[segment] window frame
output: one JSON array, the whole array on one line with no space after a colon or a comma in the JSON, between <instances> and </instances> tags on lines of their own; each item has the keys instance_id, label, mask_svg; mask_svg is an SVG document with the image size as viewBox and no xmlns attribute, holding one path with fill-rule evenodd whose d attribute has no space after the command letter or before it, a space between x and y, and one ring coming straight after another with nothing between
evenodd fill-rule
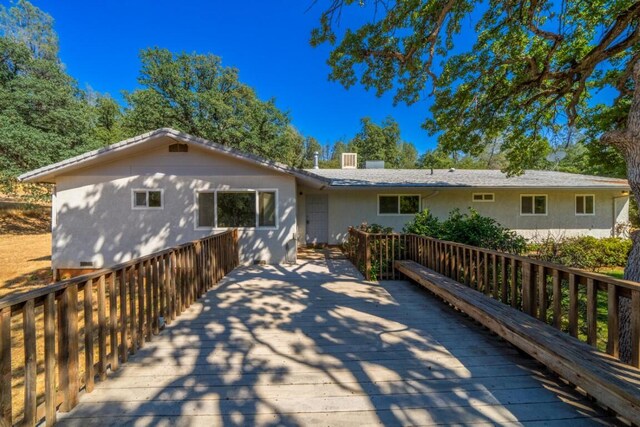
<instances>
[{"instance_id":1,"label":"window frame","mask_svg":"<svg viewBox=\"0 0 640 427\"><path fill-rule=\"evenodd\" d=\"M152 188L135 188L131 190L131 210L163 210L165 203L164 193L164 189ZM160 198L161 202L159 207L149 207L149 192L160 192ZM146 206L137 206L135 202L136 193L140 193L141 192L145 192L146 196Z\"/></svg>"},{"instance_id":2,"label":"window frame","mask_svg":"<svg viewBox=\"0 0 640 427\"><path fill-rule=\"evenodd\" d=\"M520 194L520 216L548 216L549 211L549 207L548 196L547 194ZM533 213L523 213L522 208L522 201L524 197L533 197L532 201ZM545 201L545 213L535 213L535 197L544 197Z\"/></svg>"},{"instance_id":3,"label":"window frame","mask_svg":"<svg viewBox=\"0 0 640 427\"><path fill-rule=\"evenodd\" d=\"M576 216L595 216L596 208L596 203L595 194L575 194L575 199L574 197L575 202L574 207L574 212ZM592 213L579 213L577 212L578 204L578 197L592 197L593 201L592 203L593 211ZM585 201L583 208L586 208L586 199L582 199Z\"/></svg>"},{"instance_id":4,"label":"window frame","mask_svg":"<svg viewBox=\"0 0 640 427\"><path fill-rule=\"evenodd\" d=\"M420 194L404 194L406 193L398 194L384 194L380 193L382 194L377 194L377 216L410 216L418 214L422 211L422 198ZM400 197L418 197L418 211L415 213L400 213ZM397 213L380 213L380 197L398 197L397 208Z\"/></svg>"},{"instance_id":5,"label":"window frame","mask_svg":"<svg viewBox=\"0 0 640 427\"><path fill-rule=\"evenodd\" d=\"M279 189L275 188L235 188L207 189L194 189L194 230L198 231L211 230L227 230L235 228L242 230L278 230L280 225L279 216ZM255 196L255 226L251 227L222 227L218 226L218 193L253 193ZM259 226L260 207L259 202L259 193L275 193L275 226ZM214 193L214 223L213 227L207 226L199 226L199 204L198 195L201 193Z\"/></svg>"},{"instance_id":6,"label":"window frame","mask_svg":"<svg viewBox=\"0 0 640 427\"><path fill-rule=\"evenodd\" d=\"M472 203L490 203L495 202L495 193L489 193L487 192L483 193L479 192L477 193L472 193ZM479 195L483 197L482 199L481 200L477 200L476 201L475 196ZM484 197L490 195L492 199L488 200L484 198Z\"/></svg>"}]
</instances>

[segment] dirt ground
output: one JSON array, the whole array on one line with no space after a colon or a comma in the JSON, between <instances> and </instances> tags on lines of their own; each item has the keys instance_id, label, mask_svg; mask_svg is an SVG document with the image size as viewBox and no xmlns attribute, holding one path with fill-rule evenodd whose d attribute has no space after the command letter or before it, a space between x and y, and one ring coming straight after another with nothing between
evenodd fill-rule
<instances>
[{"instance_id":1,"label":"dirt ground","mask_svg":"<svg viewBox=\"0 0 640 427\"><path fill-rule=\"evenodd\" d=\"M51 265L50 205L31 205L26 203L5 198L0 198L0 297L17 292L24 292L50 283L52 279Z\"/></svg>"}]
</instances>

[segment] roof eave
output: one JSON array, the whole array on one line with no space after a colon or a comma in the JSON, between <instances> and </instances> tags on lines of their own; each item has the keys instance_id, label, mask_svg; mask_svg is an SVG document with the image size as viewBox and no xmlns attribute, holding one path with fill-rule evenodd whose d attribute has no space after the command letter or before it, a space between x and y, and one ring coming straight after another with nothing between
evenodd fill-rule
<instances>
[{"instance_id":1,"label":"roof eave","mask_svg":"<svg viewBox=\"0 0 640 427\"><path fill-rule=\"evenodd\" d=\"M97 160L103 156L114 156L122 151L161 137L169 137L181 142L196 144L206 149L219 153L247 162L281 172L320 186L329 185L329 179L277 162L268 160L254 155L243 153L235 149L224 146L202 138L193 136L170 128L161 128L120 142L107 147L95 150L49 165L24 173L18 177L18 181L33 183L55 183L55 178L60 175L84 167L89 163Z\"/></svg>"}]
</instances>

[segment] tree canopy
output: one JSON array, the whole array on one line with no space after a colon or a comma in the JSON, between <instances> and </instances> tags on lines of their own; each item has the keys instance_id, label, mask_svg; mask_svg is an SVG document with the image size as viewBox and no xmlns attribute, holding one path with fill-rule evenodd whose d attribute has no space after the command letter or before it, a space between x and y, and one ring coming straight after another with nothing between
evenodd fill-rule
<instances>
[{"instance_id":1,"label":"tree canopy","mask_svg":"<svg viewBox=\"0 0 640 427\"><path fill-rule=\"evenodd\" d=\"M328 61L332 69L330 77L348 87L359 83L379 94L394 90L396 102L414 103L429 93L434 94L434 104L423 125L430 133L439 135L440 148L448 152L459 150L478 155L488 143L499 137L509 162L506 169L514 174L534 165L550 151L550 141L555 133L568 126L590 130L595 142L603 132L622 126L626 122L633 89L633 66L640 56L638 23L640 2L632 0L569 1L463 0L442 0L420 1L408 0L361 2L350 0L332 0L323 14L320 26L312 33L312 44L330 43L334 46ZM363 3L358 13L372 13L372 21L338 35L335 25L339 17L348 13L344 9ZM469 49L459 48L461 30L465 28L465 39L469 39L469 23L475 26L476 40ZM603 101L595 95L605 89L616 93L613 102Z\"/></svg>"},{"instance_id":2,"label":"tree canopy","mask_svg":"<svg viewBox=\"0 0 640 427\"><path fill-rule=\"evenodd\" d=\"M17 173L59 160L87 149L86 144L90 136L91 108L85 101L74 80L66 74L57 58L57 38L53 30L51 18L23 0L10 9L0 8L0 136L0 180L6 186Z\"/></svg>"},{"instance_id":3,"label":"tree canopy","mask_svg":"<svg viewBox=\"0 0 640 427\"><path fill-rule=\"evenodd\" d=\"M289 116L277 108L274 100L263 101L259 99L252 88L240 81L236 69L223 66L220 58L211 54L181 53L175 54L166 49L152 48L141 51L142 66L139 79L142 88L125 95L128 106L125 113L125 127L132 133L137 134L161 127L171 127L271 159L297 165L301 164L303 152L303 137L291 126Z\"/></svg>"}]
</instances>

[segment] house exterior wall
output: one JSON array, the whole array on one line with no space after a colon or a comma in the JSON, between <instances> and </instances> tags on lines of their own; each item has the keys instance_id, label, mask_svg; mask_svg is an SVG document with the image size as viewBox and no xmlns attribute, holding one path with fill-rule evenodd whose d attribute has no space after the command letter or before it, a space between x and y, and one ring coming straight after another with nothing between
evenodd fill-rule
<instances>
[{"instance_id":1,"label":"house exterior wall","mask_svg":"<svg viewBox=\"0 0 640 427\"><path fill-rule=\"evenodd\" d=\"M525 189L451 189L428 190L406 188L402 189L351 189L322 190L329 195L329 244L340 244L345 240L348 228L365 222L391 227L396 231L401 231L404 225L413 218L413 215L378 215L377 201L379 194L417 194L421 196L422 209L428 208L438 218L446 218L453 209L458 208L464 211L471 207L483 215L492 217L505 227L509 228L528 238L535 239L549 235L562 236L591 235L595 237L609 237L615 233L617 224L628 223L628 196L623 195L620 190L547 190ZM520 215L520 198L521 194L547 194L547 215L537 216ZM319 192L308 188L300 188L297 198L298 210L298 242L304 245L305 227L304 199L306 194L311 194ZM575 214L575 198L576 194L593 194L595 198L595 215L579 216ZM472 193L491 193L495 195L494 202L472 202Z\"/></svg>"},{"instance_id":2,"label":"house exterior wall","mask_svg":"<svg viewBox=\"0 0 640 427\"><path fill-rule=\"evenodd\" d=\"M190 146L188 153L170 153L164 146L135 156L75 172L57 178L54 205L52 265L54 269L85 268L79 262L92 262L94 268L106 267L176 245L204 237L224 229L196 228L196 193L200 190L277 190L278 226L271 229L240 229L239 236L241 262L248 263L260 260L269 263L285 262L286 246L295 235L296 225L296 180L291 176ZM132 189L161 189L163 193L163 209L132 209Z\"/></svg>"}]
</instances>

